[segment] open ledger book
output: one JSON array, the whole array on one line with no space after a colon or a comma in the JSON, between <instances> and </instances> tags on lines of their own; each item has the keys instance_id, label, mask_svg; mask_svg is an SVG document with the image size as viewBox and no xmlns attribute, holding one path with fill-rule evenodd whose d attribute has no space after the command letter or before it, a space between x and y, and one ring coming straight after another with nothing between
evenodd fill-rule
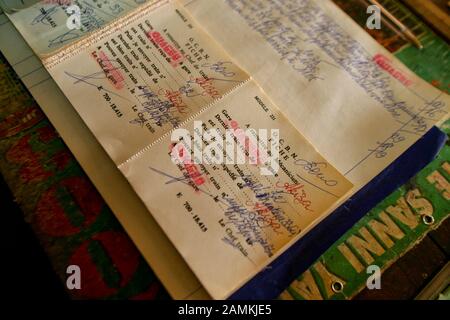
<instances>
[{"instance_id":1,"label":"open ledger book","mask_svg":"<svg viewBox=\"0 0 450 320\"><path fill-rule=\"evenodd\" d=\"M143 3L129 1L110 1L102 8L94 1L77 1L81 8L82 29L68 29L66 6L48 3L35 5L9 15L12 22L42 61L47 70L121 172L210 295L216 299L227 298L383 170L433 126L447 116L450 98L418 78L375 42L329 0L239 0L152 1ZM267 129L270 139L253 140L250 129ZM173 149L179 155L187 150L192 160L173 163ZM177 127L185 129L183 140L179 139ZM242 134L247 138L247 143L239 144ZM256 149L258 159L251 159ZM240 151L244 156L237 160Z\"/></svg>"}]
</instances>

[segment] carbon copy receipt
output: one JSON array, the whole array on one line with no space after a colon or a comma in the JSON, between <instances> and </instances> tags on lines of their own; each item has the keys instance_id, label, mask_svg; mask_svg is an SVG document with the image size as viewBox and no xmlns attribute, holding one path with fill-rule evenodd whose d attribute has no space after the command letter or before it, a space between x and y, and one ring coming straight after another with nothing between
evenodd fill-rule
<instances>
[{"instance_id":1,"label":"carbon copy receipt","mask_svg":"<svg viewBox=\"0 0 450 320\"><path fill-rule=\"evenodd\" d=\"M314 149L292 125L257 85L188 15L182 8L173 3L164 2L151 6L107 30L98 38L90 38L74 50L58 53L46 61L49 71L68 98L122 172L207 290L214 298L225 298L259 271L294 241L322 215L332 209L352 185ZM174 149L193 156L177 163L173 161ZM181 128L183 135L174 137ZM262 140L266 148L260 148ZM254 139L253 132L260 138Z\"/></svg>"},{"instance_id":2,"label":"carbon copy receipt","mask_svg":"<svg viewBox=\"0 0 450 320\"><path fill-rule=\"evenodd\" d=\"M355 191L367 183L448 113L449 98L413 75L384 50L374 43L329 1L249 0L195 0L191 1L153 1L73 44L49 55L43 61L49 72L103 147L124 175L205 288L215 298L226 298L318 223Z\"/></svg>"}]
</instances>

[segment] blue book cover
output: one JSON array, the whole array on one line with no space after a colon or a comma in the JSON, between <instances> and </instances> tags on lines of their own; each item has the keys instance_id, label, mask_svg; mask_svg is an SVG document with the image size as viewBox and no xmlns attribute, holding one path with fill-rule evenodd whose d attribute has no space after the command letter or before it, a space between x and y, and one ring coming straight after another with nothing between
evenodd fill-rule
<instances>
[{"instance_id":1,"label":"blue book cover","mask_svg":"<svg viewBox=\"0 0 450 320\"><path fill-rule=\"evenodd\" d=\"M276 299L280 293L288 287L292 281L307 269L316 260L336 241L361 218L376 205L394 191L405 183L433 160L442 148L447 140L447 135L435 126L433 128L368 184L348 200L311 231L292 246L271 264L230 297L230 299Z\"/></svg>"}]
</instances>

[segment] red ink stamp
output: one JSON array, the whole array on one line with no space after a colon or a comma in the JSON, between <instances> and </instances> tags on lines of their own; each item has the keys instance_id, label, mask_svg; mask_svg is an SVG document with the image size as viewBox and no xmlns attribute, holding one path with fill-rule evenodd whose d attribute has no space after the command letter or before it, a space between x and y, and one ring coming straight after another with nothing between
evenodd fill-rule
<instances>
[{"instance_id":1,"label":"red ink stamp","mask_svg":"<svg viewBox=\"0 0 450 320\"><path fill-rule=\"evenodd\" d=\"M154 31L150 31L146 34L149 39L167 55L171 60L170 64L174 67L178 66L183 59L183 55L166 40L160 32Z\"/></svg>"},{"instance_id":2,"label":"red ink stamp","mask_svg":"<svg viewBox=\"0 0 450 320\"><path fill-rule=\"evenodd\" d=\"M305 210L310 211L315 211L310 208L312 204L311 199L310 201L307 197L306 191L304 189L305 186L301 184L293 184L277 182L276 186L282 189L287 193L293 196L294 200L294 202L300 204Z\"/></svg>"},{"instance_id":3,"label":"red ink stamp","mask_svg":"<svg viewBox=\"0 0 450 320\"><path fill-rule=\"evenodd\" d=\"M97 52L99 53L93 51L92 56L97 62L102 69L105 74L107 78L113 85L115 89L119 90L123 88L125 82L124 78L117 67L114 67L111 61L107 55L102 51Z\"/></svg>"},{"instance_id":4,"label":"red ink stamp","mask_svg":"<svg viewBox=\"0 0 450 320\"><path fill-rule=\"evenodd\" d=\"M413 84L412 80L408 79L407 75L402 72L402 71L397 69L393 65L391 60L387 57L382 54L376 54L373 59L373 60L377 65L403 84L403 85L407 87Z\"/></svg>"},{"instance_id":5,"label":"red ink stamp","mask_svg":"<svg viewBox=\"0 0 450 320\"><path fill-rule=\"evenodd\" d=\"M214 99L220 98L222 96L221 95L218 90L214 85L213 83L213 79L210 78L206 78L200 77L194 80L196 84L200 86L203 90L203 95L208 95Z\"/></svg>"}]
</instances>

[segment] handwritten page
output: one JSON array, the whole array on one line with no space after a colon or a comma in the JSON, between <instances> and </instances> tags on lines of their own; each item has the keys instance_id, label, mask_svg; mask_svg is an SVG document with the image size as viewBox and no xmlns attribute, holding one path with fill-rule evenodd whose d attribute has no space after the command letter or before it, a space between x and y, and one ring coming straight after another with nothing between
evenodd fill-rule
<instances>
[{"instance_id":1,"label":"handwritten page","mask_svg":"<svg viewBox=\"0 0 450 320\"><path fill-rule=\"evenodd\" d=\"M31 6L24 8L19 11L9 14L9 17L16 27L27 40L29 44L36 54L41 56L49 54L57 49L72 43L99 29L111 21L125 15L147 1L145 0L82 0L44 0ZM79 16L80 28L68 28L68 21L73 23L75 16ZM73 10L73 6L78 7Z\"/></svg>"},{"instance_id":2,"label":"handwritten page","mask_svg":"<svg viewBox=\"0 0 450 320\"><path fill-rule=\"evenodd\" d=\"M174 299L211 299L189 267L151 215L123 175L104 150L70 103L43 66L41 62L4 14L0 14L0 49L13 68L51 122L104 199L152 269Z\"/></svg>"},{"instance_id":3,"label":"handwritten page","mask_svg":"<svg viewBox=\"0 0 450 320\"><path fill-rule=\"evenodd\" d=\"M320 217L333 208L352 187L297 131L250 78L186 14L181 8L170 2L142 11L94 41L89 39L73 48L64 50L45 60L50 73L124 175L206 289L214 298L226 298L283 251ZM171 129L181 127L186 128L194 121L203 121L205 128L213 126L223 131L230 128L280 128L282 136L273 138L283 142L283 159L276 163L282 169L274 176L262 179L257 165L226 165L184 164L178 167L170 160Z\"/></svg>"},{"instance_id":4,"label":"handwritten page","mask_svg":"<svg viewBox=\"0 0 450 320\"><path fill-rule=\"evenodd\" d=\"M415 76L372 40L329 0L290 0L202 0L174 1L149 2L72 43L48 54L43 61L53 78L148 209L205 288L215 298L227 297L327 216L336 207L380 172L448 113L449 98ZM278 128L280 137L272 136L270 142L279 141L279 171L273 176L260 175L262 163L242 165L184 162L173 164L171 157L176 146L186 143L184 139L173 144L172 134L180 127L193 132L214 128L218 138L228 134L224 130L247 128ZM194 142L194 150L182 149L179 154L196 154L197 146ZM48 46L50 37L43 37L42 42ZM203 141L208 146L215 144L215 140ZM213 159L221 151L211 153ZM31 42L29 33L24 37Z\"/></svg>"},{"instance_id":5,"label":"handwritten page","mask_svg":"<svg viewBox=\"0 0 450 320\"><path fill-rule=\"evenodd\" d=\"M293 124L324 156L358 188L365 185L433 126L448 114L450 103L449 96L420 79L383 48L343 12L328 0L183 0L185 7L205 29L262 88Z\"/></svg>"},{"instance_id":6,"label":"handwritten page","mask_svg":"<svg viewBox=\"0 0 450 320\"><path fill-rule=\"evenodd\" d=\"M276 176L261 176L259 165L218 164L214 165L183 163L177 166L172 163L170 152L171 137L167 136L138 157L121 166L121 170L210 294L214 297L222 299L227 297L272 260L320 216L330 210L337 201L350 190L351 184L319 155L316 151L290 124L253 81L249 81L212 105L195 119L182 126L193 133L194 121L200 121L204 124L203 131L214 127L221 136L225 136L225 130L236 127L267 128L281 128L280 133L282 156L279 162L280 168Z\"/></svg>"},{"instance_id":7,"label":"handwritten page","mask_svg":"<svg viewBox=\"0 0 450 320\"><path fill-rule=\"evenodd\" d=\"M248 75L235 65L214 42L196 25L182 16L173 5L168 3L155 11L153 6L138 13L131 22L120 26L110 34L96 40L90 45L79 50L67 49L50 58L46 62L51 74L117 165L125 161L195 114L208 105L247 79Z\"/></svg>"}]
</instances>

